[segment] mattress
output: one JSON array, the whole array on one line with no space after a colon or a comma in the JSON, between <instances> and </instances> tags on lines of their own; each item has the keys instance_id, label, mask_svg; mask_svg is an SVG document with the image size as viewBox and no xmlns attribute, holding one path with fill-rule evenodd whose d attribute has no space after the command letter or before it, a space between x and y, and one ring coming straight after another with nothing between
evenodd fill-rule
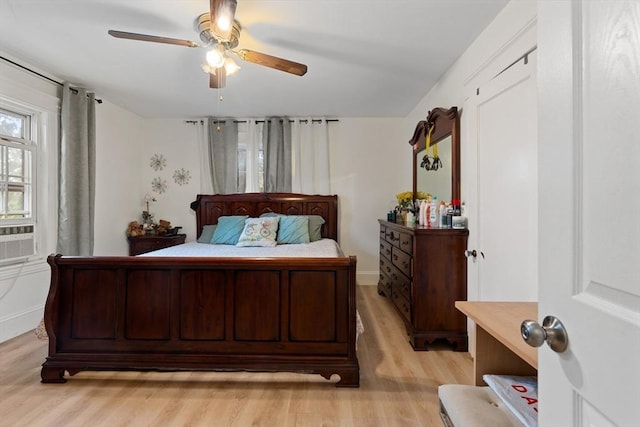
<instances>
[{"instance_id":1,"label":"mattress","mask_svg":"<svg viewBox=\"0 0 640 427\"><path fill-rule=\"evenodd\" d=\"M303 244L288 244L278 245L274 247L238 247L234 245L226 245L191 242L137 255L140 256L158 256L181 257L286 257L309 258L324 258L343 257L344 255L337 242L331 239L322 239L314 242Z\"/></svg>"}]
</instances>

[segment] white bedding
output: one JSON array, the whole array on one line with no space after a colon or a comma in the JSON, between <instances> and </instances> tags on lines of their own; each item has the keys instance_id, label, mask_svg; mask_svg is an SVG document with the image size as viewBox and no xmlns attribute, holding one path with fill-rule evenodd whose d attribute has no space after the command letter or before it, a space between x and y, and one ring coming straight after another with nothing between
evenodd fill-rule
<instances>
[{"instance_id":1,"label":"white bedding","mask_svg":"<svg viewBox=\"0 0 640 427\"><path fill-rule=\"evenodd\" d=\"M205 243L191 242L154 251L142 254L137 256L205 257L298 257L325 258L340 257L344 256L336 241L329 239L322 239L318 241L306 244L290 244L278 245L274 247L239 247L232 245L218 245Z\"/></svg>"}]
</instances>

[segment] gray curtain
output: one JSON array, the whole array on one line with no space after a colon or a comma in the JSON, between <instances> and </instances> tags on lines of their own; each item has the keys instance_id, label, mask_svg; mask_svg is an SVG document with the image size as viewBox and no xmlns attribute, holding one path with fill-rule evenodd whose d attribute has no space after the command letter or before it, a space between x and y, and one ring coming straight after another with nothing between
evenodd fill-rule
<instances>
[{"instance_id":1,"label":"gray curtain","mask_svg":"<svg viewBox=\"0 0 640 427\"><path fill-rule=\"evenodd\" d=\"M61 121L61 137L59 149L59 195L57 252L66 255L93 256L94 236L95 171L95 95L82 88L71 88L66 82L63 87Z\"/></svg>"},{"instance_id":2,"label":"gray curtain","mask_svg":"<svg viewBox=\"0 0 640 427\"><path fill-rule=\"evenodd\" d=\"M238 125L236 121L232 119L226 119L208 118L208 138L210 158L210 164L213 188L214 194L229 194L239 192L238 183Z\"/></svg>"},{"instance_id":3,"label":"gray curtain","mask_svg":"<svg viewBox=\"0 0 640 427\"><path fill-rule=\"evenodd\" d=\"M291 132L291 124L288 117L272 117L266 119L263 128L264 169L265 171L264 184L266 192L291 192L292 185Z\"/></svg>"}]
</instances>

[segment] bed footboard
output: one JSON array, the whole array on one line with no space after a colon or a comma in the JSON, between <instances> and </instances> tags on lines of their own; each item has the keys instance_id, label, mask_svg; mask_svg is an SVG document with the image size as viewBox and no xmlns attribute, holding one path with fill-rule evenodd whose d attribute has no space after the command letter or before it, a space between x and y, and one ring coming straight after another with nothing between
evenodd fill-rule
<instances>
[{"instance_id":1,"label":"bed footboard","mask_svg":"<svg viewBox=\"0 0 640 427\"><path fill-rule=\"evenodd\" d=\"M359 387L359 368L356 351L355 257L327 258L221 258L113 257L71 257L52 255L47 259L51 267L51 284L45 308L45 325L49 338L49 352L41 371L42 383L66 382L65 371L71 375L88 370L216 371L225 370L272 372L281 371L319 374L328 379L337 374L340 378L336 386Z\"/></svg>"}]
</instances>

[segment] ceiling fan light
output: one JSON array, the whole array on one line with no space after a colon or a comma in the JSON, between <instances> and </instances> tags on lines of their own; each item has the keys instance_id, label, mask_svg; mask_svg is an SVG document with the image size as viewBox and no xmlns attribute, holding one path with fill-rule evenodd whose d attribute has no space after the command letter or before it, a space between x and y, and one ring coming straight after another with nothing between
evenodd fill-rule
<instances>
[{"instance_id":1,"label":"ceiling fan light","mask_svg":"<svg viewBox=\"0 0 640 427\"><path fill-rule=\"evenodd\" d=\"M231 28L232 26L231 21L230 21L228 16L218 16L215 24L217 28L222 33L227 34Z\"/></svg>"},{"instance_id":2,"label":"ceiling fan light","mask_svg":"<svg viewBox=\"0 0 640 427\"><path fill-rule=\"evenodd\" d=\"M206 57L207 64L212 68L217 68L221 67L225 64L225 60L224 49L218 48L222 45L218 45L215 49L212 49L207 52Z\"/></svg>"},{"instance_id":3,"label":"ceiling fan light","mask_svg":"<svg viewBox=\"0 0 640 427\"><path fill-rule=\"evenodd\" d=\"M230 41L237 4L237 0L211 0L211 31L216 38L225 42Z\"/></svg>"},{"instance_id":4,"label":"ceiling fan light","mask_svg":"<svg viewBox=\"0 0 640 427\"><path fill-rule=\"evenodd\" d=\"M230 75L238 71L240 68L232 58L228 57L227 57L225 61L224 65L226 72L227 75Z\"/></svg>"}]
</instances>

